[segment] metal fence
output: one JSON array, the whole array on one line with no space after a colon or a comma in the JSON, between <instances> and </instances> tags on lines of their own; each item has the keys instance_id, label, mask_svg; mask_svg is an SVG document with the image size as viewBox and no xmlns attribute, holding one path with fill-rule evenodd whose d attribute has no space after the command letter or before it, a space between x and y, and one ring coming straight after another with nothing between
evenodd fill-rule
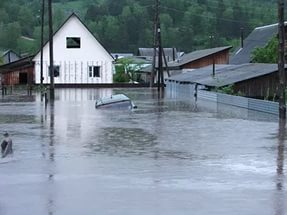
<instances>
[{"instance_id":1,"label":"metal fence","mask_svg":"<svg viewBox=\"0 0 287 215\"><path fill-rule=\"evenodd\" d=\"M263 100L249 98L238 96L229 95L220 93L212 92L200 89L199 89L197 93L197 99L200 100L206 100L218 103L235 106L238 107L272 114L279 114L279 106L278 102L275 102ZM169 94L170 95L174 98L181 98L185 97L190 98L194 98L195 89L195 85L193 84L183 84L175 82L166 82L167 90Z\"/></svg>"}]
</instances>

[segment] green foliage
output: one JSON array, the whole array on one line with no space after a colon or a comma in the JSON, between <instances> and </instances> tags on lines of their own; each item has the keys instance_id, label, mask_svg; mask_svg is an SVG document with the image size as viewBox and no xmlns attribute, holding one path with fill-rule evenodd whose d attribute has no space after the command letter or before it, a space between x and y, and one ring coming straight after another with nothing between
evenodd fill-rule
<instances>
[{"instance_id":1,"label":"green foliage","mask_svg":"<svg viewBox=\"0 0 287 215\"><path fill-rule=\"evenodd\" d=\"M275 1L265 0L197 0L193 1L187 0L161 0L161 14L162 36L163 46L168 47L175 47L182 51L190 51L202 48L208 48L212 45L209 38L210 34L214 36L214 46L228 45L230 41L237 40L240 36L240 28L244 26L244 32L247 36L253 28L258 26L277 22L277 6ZM54 31L73 12L77 13L91 29L91 30L110 52L136 52L139 47L152 47L153 43L154 0L53 0L54 24ZM37 0L0 0L0 47L7 49L11 49L32 52L35 48L17 43L20 36L34 37L39 47L39 35L41 1ZM45 26L47 26L47 12L45 15ZM26 47L28 50L21 50Z\"/></svg>"},{"instance_id":2,"label":"green foliage","mask_svg":"<svg viewBox=\"0 0 287 215\"><path fill-rule=\"evenodd\" d=\"M124 66L122 65L117 65L115 66L116 72L113 77L113 82L116 83L122 83L129 82L129 78L127 74L125 73Z\"/></svg>"},{"instance_id":3,"label":"green foliage","mask_svg":"<svg viewBox=\"0 0 287 215\"><path fill-rule=\"evenodd\" d=\"M138 76L136 75L136 71L137 71L142 68L143 63L139 62L136 62L135 60L128 58L123 58L118 60L115 67L116 71L116 72L114 75L114 82L133 82L137 81L138 82L140 81Z\"/></svg>"},{"instance_id":4,"label":"green foliage","mask_svg":"<svg viewBox=\"0 0 287 215\"><path fill-rule=\"evenodd\" d=\"M253 51L252 56L252 62L257 63L277 63L278 61L278 38L276 37L274 37L265 47L261 48L257 48Z\"/></svg>"},{"instance_id":5,"label":"green foliage","mask_svg":"<svg viewBox=\"0 0 287 215\"><path fill-rule=\"evenodd\" d=\"M234 89L234 85L232 83L231 85L220 87L215 88L215 91L219 93L227 94L237 96L245 96L243 92L239 91L237 93Z\"/></svg>"},{"instance_id":6,"label":"green foliage","mask_svg":"<svg viewBox=\"0 0 287 215\"><path fill-rule=\"evenodd\" d=\"M234 92L233 85L229 85L227 86L216 88L216 92L227 94L234 95Z\"/></svg>"}]
</instances>

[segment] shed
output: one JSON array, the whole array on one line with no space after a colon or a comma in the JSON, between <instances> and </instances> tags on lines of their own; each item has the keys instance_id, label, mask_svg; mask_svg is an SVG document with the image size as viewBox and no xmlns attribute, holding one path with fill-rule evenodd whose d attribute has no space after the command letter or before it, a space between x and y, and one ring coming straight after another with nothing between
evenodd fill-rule
<instances>
[{"instance_id":1,"label":"shed","mask_svg":"<svg viewBox=\"0 0 287 215\"><path fill-rule=\"evenodd\" d=\"M178 53L176 48L163 48L164 54L166 58L167 62L176 60L179 57L180 53ZM137 55L143 57L144 57L148 60L153 60L154 52L154 48L139 48L138 51ZM156 50L156 53L158 53L158 47ZM159 54L155 55L158 56L158 55Z\"/></svg>"},{"instance_id":2,"label":"shed","mask_svg":"<svg viewBox=\"0 0 287 215\"><path fill-rule=\"evenodd\" d=\"M209 49L199 50L185 54L182 57L175 61L171 62L168 64L169 68L173 70L190 69L200 68L206 66L213 64L213 63L218 64L228 64L229 62L229 50L233 47L231 46L227 46L223 47L218 47Z\"/></svg>"},{"instance_id":3,"label":"shed","mask_svg":"<svg viewBox=\"0 0 287 215\"><path fill-rule=\"evenodd\" d=\"M34 62L32 61L33 57L34 56L29 56L7 64L0 66L1 82L4 85L10 85L33 84L34 82Z\"/></svg>"},{"instance_id":4,"label":"shed","mask_svg":"<svg viewBox=\"0 0 287 215\"><path fill-rule=\"evenodd\" d=\"M250 64L234 65L215 65L215 74L213 77L212 72L212 66L205 67L200 69L193 70L192 72L186 72L166 79L167 82L176 82L180 84L186 83L203 85L210 89L233 85L234 93L240 93L247 97L260 98L277 97L278 95L279 77L277 64L258 64L248 63Z\"/></svg>"}]
</instances>

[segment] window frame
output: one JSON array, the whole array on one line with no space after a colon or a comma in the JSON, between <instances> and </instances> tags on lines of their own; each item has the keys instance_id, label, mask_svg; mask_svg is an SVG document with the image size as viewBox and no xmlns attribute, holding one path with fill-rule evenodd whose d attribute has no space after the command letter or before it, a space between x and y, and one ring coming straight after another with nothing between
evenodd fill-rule
<instances>
[{"instance_id":1,"label":"window frame","mask_svg":"<svg viewBox=\"0 0 287 215\"><path fill-rule=\"evenodd\" d=\"M54 70L54 77L60 77L60 65L55 65L53 66ZM50 71L50 66L48 66L48 76L51 76Z\"/></svg>"},{"instance_id":2,"label":"window frame","mask_svg":"<svg viewBox=\"0 0 287 215\"><path fill-rule=\"evenodd\" d=\"M66 37L66 48L69 49L80 49L81 47L81 37Z\"/></svg>"},{"instance_id":3,"label":"window frame","mask_svg":"<svg viewBox=\"0 0 287 215\"><path fill-rule=\"evenodd\" d=\"M89 73L89 77L92 78L100 78L101 76L101 66L89 66L88 69Z\"/></svg>"}]
</instances>

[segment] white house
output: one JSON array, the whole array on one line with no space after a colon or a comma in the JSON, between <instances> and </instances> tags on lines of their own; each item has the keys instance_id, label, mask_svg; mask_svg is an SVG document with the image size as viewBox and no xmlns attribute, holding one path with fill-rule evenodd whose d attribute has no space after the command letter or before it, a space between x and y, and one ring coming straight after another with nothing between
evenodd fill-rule
<instances>
[{"instance_id":1,"label":"white house","mask_svg":"<svg viewBox=\"0 0 287 215\"><path fill-rule=\"evenodd\" d=\"M53 39L54 63L54 71L55 75L54 82L56 84L79 84L100 83L98 84L107 83L112 83L113 77L113 58L107 50L103 47L77 15L73 13L54 34ZM43 83L50 83L49 68L49 41L43 46ZM35 63L35 83L40 84L40 50L33 59Z\"/></svg>"}]
</instances>

